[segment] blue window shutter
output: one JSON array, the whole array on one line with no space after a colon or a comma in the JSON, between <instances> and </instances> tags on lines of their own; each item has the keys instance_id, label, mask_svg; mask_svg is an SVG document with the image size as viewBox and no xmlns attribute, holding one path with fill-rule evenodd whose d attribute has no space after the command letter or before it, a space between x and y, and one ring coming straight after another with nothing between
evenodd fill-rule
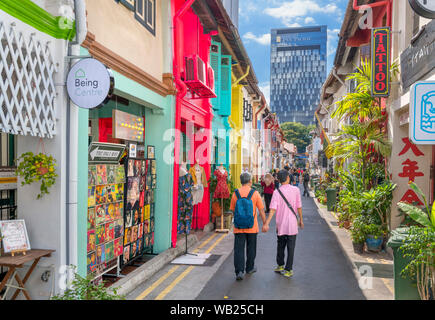
<instances>
[{"instance_id":1,"label":"blue window shutter","mask_svg":"<svg viewBox=\"0 0 435 320\"><path fill-rule=\"evenodd\" d=\"M221 106L219 110L219 115L224 116L231 116L231 69L232 61L230 55L222 55L221 64L221 96L220 100L221 102Z\"/></svg>"},{"instance_id":2,"label":"blue window shutter","mask_svg":"<svg viewBox=\"0 0 435 320\"><path fill-rule=\"evenodd\" d=\"M212 108L215 110L219 110L220 106L220 99L221 77L221 44L218 42L212 41L211 45L210 56L210 62L212 69L213 67L214 75L214 87L215 93L217 96L217 98L212 98L211 100Z\"/></svg>"}]
</instances>

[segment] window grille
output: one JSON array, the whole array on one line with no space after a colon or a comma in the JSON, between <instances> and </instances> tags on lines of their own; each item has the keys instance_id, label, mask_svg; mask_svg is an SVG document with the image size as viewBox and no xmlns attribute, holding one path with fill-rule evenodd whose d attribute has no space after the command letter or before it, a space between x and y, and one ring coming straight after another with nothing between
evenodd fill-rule
<instances>
[{"instance_id":1,"label":"window grille","mask_svg":"<svg viewBox=\"0 0 435 320\"><path fill-rule=\"evenodd\" d=\"M26 37L13 26L9 26L0 21L0 132L23 135L38 136L44 138L51 138L55 135L56 125L54 102L56 92L53 78L56 68L49 47L49 43L43 43L34 36Z\"/></svg>"}]
</instances>

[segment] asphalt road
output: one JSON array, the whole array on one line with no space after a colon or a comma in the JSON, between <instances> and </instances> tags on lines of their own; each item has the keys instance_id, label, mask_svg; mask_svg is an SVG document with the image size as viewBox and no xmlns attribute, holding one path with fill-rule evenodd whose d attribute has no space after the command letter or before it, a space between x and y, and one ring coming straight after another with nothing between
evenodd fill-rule
<instances>
[{"instance_id":1,"label":"asphalt road","mask_svg":"<svg viewBox=\"0 0 435 320\"><path fill-rule=\"evenodd\" d=\"M344 255L333 233L318 213L315 204L311 198L302 197L304 222L305 226L304 230L300 230L297 237L293 270L294 274L292 278L288 279L272 271L276 265L276 236L273 218L269 232L258 234L256 264L258 271L251 275L246 275L243 281L235 281L233 254L230 254L214 275L205 286L197 297L198 300L210 299L215 300L260 300L264 299L271 300L300 300L323 299L361 300L365 298L351 269L347 263Z\"/></svg>"}]
</instances>

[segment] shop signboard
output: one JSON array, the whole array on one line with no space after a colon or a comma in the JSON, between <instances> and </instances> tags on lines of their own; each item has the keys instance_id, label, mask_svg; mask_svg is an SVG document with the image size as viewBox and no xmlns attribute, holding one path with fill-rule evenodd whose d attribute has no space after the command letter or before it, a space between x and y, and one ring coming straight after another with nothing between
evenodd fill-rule
<instances>
[{"instance_id":1,"label":"shop signboard","mask_svg":"<svg viewBox=\"0 0 435 320\"><path fill-rule=\"evenodd\" d=\"M144 118L137 116L124 112L117 110L113 110L112 116L113 122L113 134L114 138L126 140L131 141L144 142L144 133L145 129L144 122Z\"/></svg>"},{"instance_id":2,"label":"shop signboard","mask_svg":"<svg viewBox=\"0 0 435 320\"><path fill-rule=\"evenodd\" d=\"M125 145L106 143L92 142L88 150L88 161L91 165L91 163L99 163L118 164L123 154L126 147Z\"/></svg>"},{"instance_id":3,"label":"shop signboard","mask_svg":"<svg viewBox=\"0 0 435 320\"><path fill-rule=\"evenodd\" d=\"M421 81L416 83L411 87L410 108L410 118L409 135L413 143L418 144L435 144L435 109L432 107L435 106L435 81Z\"/></svg>"},{"instance_id":4,"label":"shop signboard","mask_svg":"<svg viewBox=\"0 0 435 320\"><path fill-rule=\"evenodd\" d=\"M13 252L18 251L26 251L31 249L28 235L26 227L25 221L21 219L22 220L8 220L0 221L0 232L2 236L3 248L5 253Z\"/></svg>"},{"instance_id":5,"label":"shop signboard","mask_svg":"<svg viewBox=\"0 0 435 320\"><path fill-rule=\"evenodd\" d=\"M430 21L424 28L409 47L405 50L403 52L400 57L401 69L401 77L403 89L406 92L412 84L421 79L427 74L435 68L435 59L433 59L435 52L435 21Z\"/></svg>"},{"instance_id":6,"label":"shop signboard","mask_svg":"<svg viewBox=\"0 0 435 320\"><path fill-rule=\"evenodd\" d=\"M0 169L0 190L7 190L16 189L17 187L17 177L15 173L15 169L9 168L5 168L7 169Z\"/></svg>"},{"instance_id":7,"label":"shop signboard","mask_svg":"<svg viewBox=\"0 0 435 320\"><path fill-rule=\"evenodd\" d=\"M372 81L371 86L372 84L372 97L388 97L390 93L390 34L391 32L390 27L381 27L379 28L373 28L372 31Z\"/></svg>"},{"instance_id":8,"label":"shop signboard","mask_svg":"<svg viewBox=\"0 0 435 320\"><path fill-rule=\"evenodd\" d=\"M91 109L108 102L113 91L114 85L114 78L110 70L98 60L91 58L83 59L73 65L68 74L67 79L67 90L70 98L79 108Z\"/></svg>"},{"instance_id":9,"label":"shop signboard","mask_svg":"<svg viewBox=\"0 0 435 320\"><path fill-rule=\"evenodd\" d=\"M413 10L419 15L426 18L431 19L435 19L435 1L431 0L409 0L409 3Z\"/></svg>"}]
</instances>

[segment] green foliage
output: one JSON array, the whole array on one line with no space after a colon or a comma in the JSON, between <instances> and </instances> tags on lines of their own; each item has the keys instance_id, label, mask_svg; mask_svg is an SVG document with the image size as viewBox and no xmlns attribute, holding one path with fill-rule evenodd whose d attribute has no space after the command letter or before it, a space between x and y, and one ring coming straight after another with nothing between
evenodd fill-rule
<instances>
[{"instance_id":1,"label":"green foliage","mask_svg":"<svg viewBox=\"0 0 435 320\"><path fill-rule=\"evenodd\" d=\"M83 279L79 274L75 273L75 277L72 283L71 288L65 290L64 294L57 295L52 297L51 300L125 300L125 296L117 294L117 289L106 289L103 282L97 285L93 284L91 275Z\"/></svg>"},{"instance_id":2,"label":"green foliage","mask_svg":"<svg viewBox=\"0 0 435 320\"><path fill-rule=\"evenodd\" d=\"M359 244L364 243L365 241L366 236L364 232L364 227L365 223L363 218L361 216L357 216L353 221L350 231L351 234L352 242Z\"/></svg>"},{"instance_id":3,"label":"green foliage","mask_svg":"<svg viewBox=\"0 0 435 320\"><path fill-rule=\"evenodd\" d=\"M43 153L36 154L36 155L31 152L26 152L21 155L17 160L17 161L21 160L17 167L16 174L24 179L24 181L22 181L22 185L26 185L34 183L40 181L41 183L40 189L41 193L37 195L37 199L39 199L45 194L49 193L48 189L55 184L57 175L55 171L56 162L54 158Z\"/></svg>"},{"instance_id":4,"label":"green foliage","mask_svg":"<svg viewBox=\"0 0 435 320\"><path fill-rule=\"evenodd\" d=\"M372 223L370 224L366 224L362 226L362 231L366 237L369 235L373 236L376 240L379 237L383 237L385 234L384 230L381 225Z\"/></svg>"},{"instance_id":5,"label":"green foliage","mask_svg":"<svg viewBox=\"0 0 435 320\"><path fill-rule=\"evenodd\" d=\"M314 125L306 126L300 123L294 122L286 122L281 125L281 129L283 130L284 136L289 143L293 143L296 146L299 153L302 153L306 151L306 147L311 143L312 136L311 138L310 132L316 129Z\"/></svg>"}]
</instances>

